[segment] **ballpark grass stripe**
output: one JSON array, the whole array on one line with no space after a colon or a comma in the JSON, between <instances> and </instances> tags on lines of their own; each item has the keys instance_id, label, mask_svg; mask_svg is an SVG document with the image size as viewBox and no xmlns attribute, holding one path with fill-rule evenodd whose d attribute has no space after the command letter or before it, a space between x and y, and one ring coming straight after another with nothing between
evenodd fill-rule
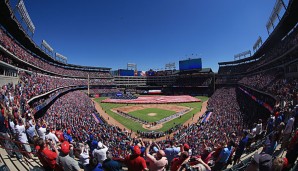
<instances>
[{"instance_id":1,"label":"ballpark grass stripe","mask_svg":"<svg viewBox=\"0 0 298 171\"><path fill-rule=\"evenodd\" d=\"M130 115L146 121L151 122L155 122L172 115L176 113L175 111L166 110L155 108L145 108L147 109L132 111L134 112L129 112ZM154 116L148 116L149 113L156 113L156 115Z\"/></svg>"}]
</instances>

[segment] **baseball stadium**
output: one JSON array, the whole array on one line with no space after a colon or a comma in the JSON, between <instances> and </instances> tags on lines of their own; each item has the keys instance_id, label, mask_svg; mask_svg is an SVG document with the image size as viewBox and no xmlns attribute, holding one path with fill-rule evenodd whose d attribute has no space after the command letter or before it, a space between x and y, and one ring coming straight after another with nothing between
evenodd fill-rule
<instances>
[{"instance_id":1,"label":"baseball stadium","mask_svg":"<svg viewBox=\"0 0 298 171\"><path fill-rule=\"evenodd\" d=\"M151 69L161 66L154 61L163 61L161 57L140 59L135 63L125 56L117 58L125 67L111 66L106 56L101 59L92 59L82 52L94 46L78 39L93 30L92 34L108 34L113 41L119 41L115 30L126 32L125 22L131 24L124 14L131 4L124 4L114 13L106 6L97 8L108 11L107 16L99 16L97 21L118 22L123 23L123 28L109 27L103 24L101 29L91 25L95 29L76 33L71 29L66 31L72 33L77 44L81 44L80 48L72 47L83 59L78 60L62 54L64 49L54 48L44 39L40 43L35 40L41 36L35 29L42 30L47 34L47 28L38 25L43 22L50 24L52 20L46 17L31 17L30 11L36 10L42 15L43 11L29 1L19 0L0 0L0 141L0 171L43 171L73 171L81 170L88 171L220 171L298 171L298 14L298 0L274 0L266 19L265 28L266 37L256 35L253 44L249 37L244 37L234 45L233 50L242 51L234 55L233 60L218 57L211 60L219 69L217 71L204 56L191 54L184 57L169 59L162 69ZM140 15L130 14L132 18L146 20L146 10L155 10L163 13L156 20L167 16L166 9L148 5L148 8L139 8ZM55 10L63 22L57 26L57 35L63 32L63 24L75 27L80 23L73 23L63 18L62 7L56 4ZM169 8L179 14L184 7L191 15L195 6L188 1L176 8L169 3ZM108 41L100 45L103 50L111 48L110 53L116 52L121 56L124 51ZM99 11L83 11L80 15L83 19L82 25L90 24L87 18ZM136 25L129 27L133 33L149 32ZM252 45L252 50L241 50L239 44ZM240 28L248 33L255 29L260 32L259 28L244 28ZM228 55L214 45L211 50ZM135 40L133 35L124 35L125 39ZM63 38L56 36L58 44L63 44ZM258 12L250 8L250 15L254 16ZM139 51L133 43L130 50ZM85 60L91 62L92 66L84 65ZM238 41L237 37L231 38L229 42ZM222 27L222 35L229 28ZM148 51L155 51L152 44ZM175 24L179 19L179 15L175 20L171 19ZM152 38L154 43L158 44L158 39ZM111 8L118 9L116 2ZM146 65L150 69L139 69ZM79 61L71 64L69 60ZM159 30L164 26L161 21ZM155 32L153 25L150 31ZM193 5L185 7L188 3ZM101 37L104 42L106 37ZM178 40L180 35L176 34Z\"/></svg>"}]
</instances>

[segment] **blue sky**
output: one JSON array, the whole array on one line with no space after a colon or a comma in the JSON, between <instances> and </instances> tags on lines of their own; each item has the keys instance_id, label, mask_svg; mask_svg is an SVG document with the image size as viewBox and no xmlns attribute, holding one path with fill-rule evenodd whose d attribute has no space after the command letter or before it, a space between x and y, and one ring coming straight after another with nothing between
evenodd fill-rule
<instances>
[{"instance_id":1,"label":"blue sky","mask_svg":"<svg viewBox=\"0 0 298 171\"><path fill-rule=\"evenodd\" d=\"M217 72L218 68L218 62L233 60L233 55L251 49L259 35L265 40L268 35L265 27L276 0L216 0L212 1L200 0L108 0L68 1L64 0L38 1L25 0L25 5L36 29L33 39L39 46L43 38L53 47L54 51L68 57L68 63L92 66L110 67L114 69L126 68L126 63L137 63L138 70L159 69L164 68L166 63L175 62L178 69L179 59L202 57L203 67L210 67Z\"/></svg>"}]
</instances>

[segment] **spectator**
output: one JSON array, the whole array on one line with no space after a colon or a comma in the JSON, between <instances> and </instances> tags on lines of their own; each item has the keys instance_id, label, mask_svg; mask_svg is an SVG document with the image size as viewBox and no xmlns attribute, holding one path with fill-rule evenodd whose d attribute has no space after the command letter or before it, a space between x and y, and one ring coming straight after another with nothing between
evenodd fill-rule
<instances>
[{"instance_id":1,"label":"spectator","mask_svg":"<svg viewBox=\"0 0 298 171\"><path fill-rule=\"evenodd\" d=\"M272 170L270 171L281 171L287 167L287 162L288 162L286 158L282 158L278 157L276 158L275 158L272 164Z\"/></svg>"},{"instance_id":2,"label":"spectator","mask_svg":"<svg viewBox=\"0 0 298 171\"><path fill-rule=\"evenodd\" d=\"M167 148L166 147L164 151L166 155L167 160L170 162L176 157L177 157L180 151L180 147L176 147L176 143L172 141L170 141L170 147Z\"/></svg>"},{"instance_id":3,"label":"spectator","mask_svg":"<svg viewBox=\"0 0 298 171\"><path fill-rule=\"evenodd\" d=\"M271 134L270 134L265 143L265 147L263 149L264 153L271 155L273 155L274 152L277 146L277 134L273 133Z\"/></svg>"},{"instance_id":4,"label":"spectator","mask_svg":"<svg viewBox=\"0 0 298 171\"><path fill-rule=\"evenodd\" d=\"M36 148L37 152L37 155L42 164L46 171L47 170L52 170L60 168L57 166L56 159L57 159L58 151L56 147L53 143L49 144L54 151L53 151L48 148L48 144L46 144L44 140L42 138L38 139Z\"/></svg>"},{"instance_id":5,"label":"spectator","mask_svg":"<svg viewBox=\"0 0 298 171\"><path fill-rule=\"evenodd\" d=\"M238 163L239 163L241 155L242 155L245 149L246 145L248 141L248 135L247 137L248 133L246 132L244 132L242 138L239 143L237 147L236 146L236 151L234 157L234 165Z\"/></svg>"},{"instance_id":6,"label":"spectator","mask_svg":"<svg viewBox=\"0 0 298 171\"><path fill-rule=\"evenodd\" d=\"M62 132L60 127L57 127L55 133L56 136L61 143L64 141L64 137L63 132Z\"/></svg>"},{"instance_id":7,"label":"spectator","mask_svg":"<svg viewBox=\"0 0 298 171\"><path fill-rule=\"evenodd\" d=\"M210 166L206 163L200 158L197 158L196 161L198 161L198 164L197 164L191 167L197 169L197 171L211 171L211 170Z\"/></svg>"},{"instance_id":8,"label":"spectator","mask_svg":"<svg viewBox=\"0 0 298 171\"><path fill-rule=\"evenodd\" d=\"M296 130L296 131L290 142L290 144L289 144L287 152L286 157L288 160L288 168L291 168L294 164L297 159L298 155L298 130Z\"/></svg>"},{"instance_id":9,"label":"spectator","mask_svg":"<svg viewBox=\"0 0 298 171\"><path fill-rule=\"evenodd\" d=\"M41 126L39 126L37 131L40 138L43 138L41 139L45 140L45 137L46 129L47 126L44 120L43 123Z\"/></svg>"},{"instance_id":10,"label":"spectator","mask_svg":"<svg viewBox=\"0 0 298 171\"><path fill-rule=\"evenodd\" d=\"M178 171L183 168L187 166L186 165L189 161L190 157L188 153L188 152L185 151L181 153L179 157L175 158L171 161L171 169L169 170L174 171Z\"/></svg>"},{"instance_id":11,"label":"spectator","mask_svg":"<svg viewBox=\"0 0 298 171\"><path fill-rule=\"evenodd\" d=\"M90 158L89 153L88 146L89 145L85 144L81 146L79 160L80 158L80 165L85 169L83 170L87 170L89 166L89 160Z\"/></svg>"},{"instance_id":12,"label":"spectator","mask_svg":"<svg viewBox=\"0 0 298 171\"><path fill-rule=\"evenodd\" d=\"M152 145L152 141L149 141L149 145L146 149L145 155L149 161L149 171L164 171L166 167L167 164L168 166L168 161L166 157L165 156L165 152L162 150L155 149L158 150L156 154L156 156L151 155L149 152L150 149Z\"/></svg>"},{"instance_id":13,"label":"spectator","mask_svg":"<svg viewBox=\"0 0 298 171\"><path fill-rule=\"evenodd\" d=\"M257 170L264 171L271 171L272 167L272 156L268 154L264 153L258 154L257 152L253 157L253 158L251 162L247 168L246 167L246 171L259 171Z\"/></svg>"},{"instance_id":14,"label":"spectator","mask_svg":"<svg viewBox=\"0 0 298 171\"><path fill-rule=\"evenodd\" d=\"M283 135L282 148L286 148L288 145L289 139L291 135L292 131L294 127L294 124L295 120L294 116L291 116L286 125L284 130Z\"/></svg>"},{"instance_id":15,"label":"spectator","mask_svg":"<svg viewBox=\"0 0 298 171\"><path fill-rule=\"evenodd\" d=\"M133 153L125 158L124 162L126 165L128 169L128 171L143 171L148 170L145 160L139 155L141 155L141 151L139 146L135 144Z\"/></svg>"},{"instance_id":16,"label":"spectator","mask_svg":"<svg viewBox=\"0 0 298 171\"><path fill-rule=\"evenodd\" d=\"M57 163L65 170L70 171L79 171L80 169L80 168L77 161L76 161L72 158L69 155L71 148L73 148L71 144L67 141L64 141L61 145L61 151L57 159Z\"/></svg>"},{"instance_id":17,"label":"spectator","mask_svg":"<svg viewBox=\"0 0 298 171\"><path fill-rule=\"evenodd\" d=\"M71 129L67 129L67 130L64 134L64 140L69 142L70 143L74 142L73 141L71 134Z\"/></svg>"},{"instance_id":18,"label":"spectator","mask_svg":"<svg viewBox=\"0 0 298 171\"><path fill-rule=\"evenodd\" d=\"M35 125L35 121L30 122L32 123L28 122L26 122L26 132L28 136L30 144L31 143L33 143L34 142L33 137L36 136L36 132L35 129L36 129Z\"/></svg>"},{"instance_id":19,"label":"spectator","mask_svg":"<svg viewBox=\"0 0 298 171\"><path fill-rule=\"evenodd\" d=\"M122 169L122 167L120 163L116 161L115 162L112 158L112 156L109 152L109 154L107 154L107 159L103 161L102 168L103 166L104 171L121 171Z\"/></svg>"},{"instance_id":20,"label":"spectator","mask_svg":"<svg viewBox=\"0 0 298 171\"><path fill-rule=\"evenodd\" d=\"M221 152L215 163L214 170L214 171L218 171L224 169L227 165L228 160L232 151L234 146L235 146L233 141L230 141L227 146L228 147L224 147Z\"/></svg>"},{"instance_id":21,"label":"spectator","mask_svg":"<svg viewBox=\"0 0 298 171\"><path fill-rule=\"evenodd\" d=\"M26 151L27 152L31 154L31 148L29 144L28 143L28 138L27 138L25 126L24 127L22 119L18 119L20 120L16 121L15 129L17 137L18 137L18 139L22 144L22 145Z\"/></svg>"},{"instance_id":22,"label":"spectator","mask_svg":"<svg viewBox=\"0 0 298 171\"><path fill-rule=\"evenodd\" d=\"M100 164L101 163L106 159L106 154L108 150L108 147L103 144L102 142L98 142L97 148L93 150L93 157L97 158L97 160Z\"/></svg>"},{"instance_id":23,"label":"spectator","mask_svg":"<svg viewBox=\"0 0 298 171\"><path fill-rule=\"evenodd\" d=\"M0 138L8 139L10 138L8 132L7 125L8 127L7 123L7 119L5 118L3 113L5 112L0 112ZM3 140L3 139L0 141L5 142L6 145L7 140Z\"/></svg>"},{"instance_id":24,"label":"spectator","mask_svg":"<svg viewBox=\"0 0 298 171\"><path fill-rule=\"evenodd\" d=\"M90 152L93 153L93 150L97 148L98 146L98 142L95 140L93 135L91 133L89 136L89 141L88 139L87 143L90 149Z\"/></svg>"},{"instance_id":25,"label":"spectator","mask_svg":"<svg viewBox=\"0 0 298 171\"><path fill-rule=\"evenodd\" d=\"M262 127L262 119L259 119L258 124L256 126L256 133L255 131L256 136L256 140L259 140L261 138L262 130L263 132Z\"/></svg>"},{"instance_id":26,"label":"spectator","mask_svg":"<svg viewBox=\"0 0 298 171\"><path fill-rule=\"evenodd\" d=\"M102 167L102 164L96 160L98 159L96 158L94 158L90 161L92 161L90 165L89 164L89 169L87 170L94 171L104 171Z\"/></svg>"}]
</instances>

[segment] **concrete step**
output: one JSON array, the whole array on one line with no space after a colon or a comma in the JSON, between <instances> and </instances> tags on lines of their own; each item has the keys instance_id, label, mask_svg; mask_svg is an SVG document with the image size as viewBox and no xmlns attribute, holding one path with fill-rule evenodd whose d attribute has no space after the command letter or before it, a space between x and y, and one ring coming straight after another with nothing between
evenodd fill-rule
<instances>
[{"instance_id":1,"label":"concrete step","mask_svg":"<svg viewBox=\"0 0 298 171\"><path fill-rule=\"evenodd\" d=\"M9 156L4 148L0 148L0 158L1 162L2 162L12 171L31 171L36 170L34 171L40 170L44 170L40 162L37 157L33 157L32 159L29 159L25 157L21 158L23 159L18 159L14 156Z\"/></svg>"}]
</instances>

